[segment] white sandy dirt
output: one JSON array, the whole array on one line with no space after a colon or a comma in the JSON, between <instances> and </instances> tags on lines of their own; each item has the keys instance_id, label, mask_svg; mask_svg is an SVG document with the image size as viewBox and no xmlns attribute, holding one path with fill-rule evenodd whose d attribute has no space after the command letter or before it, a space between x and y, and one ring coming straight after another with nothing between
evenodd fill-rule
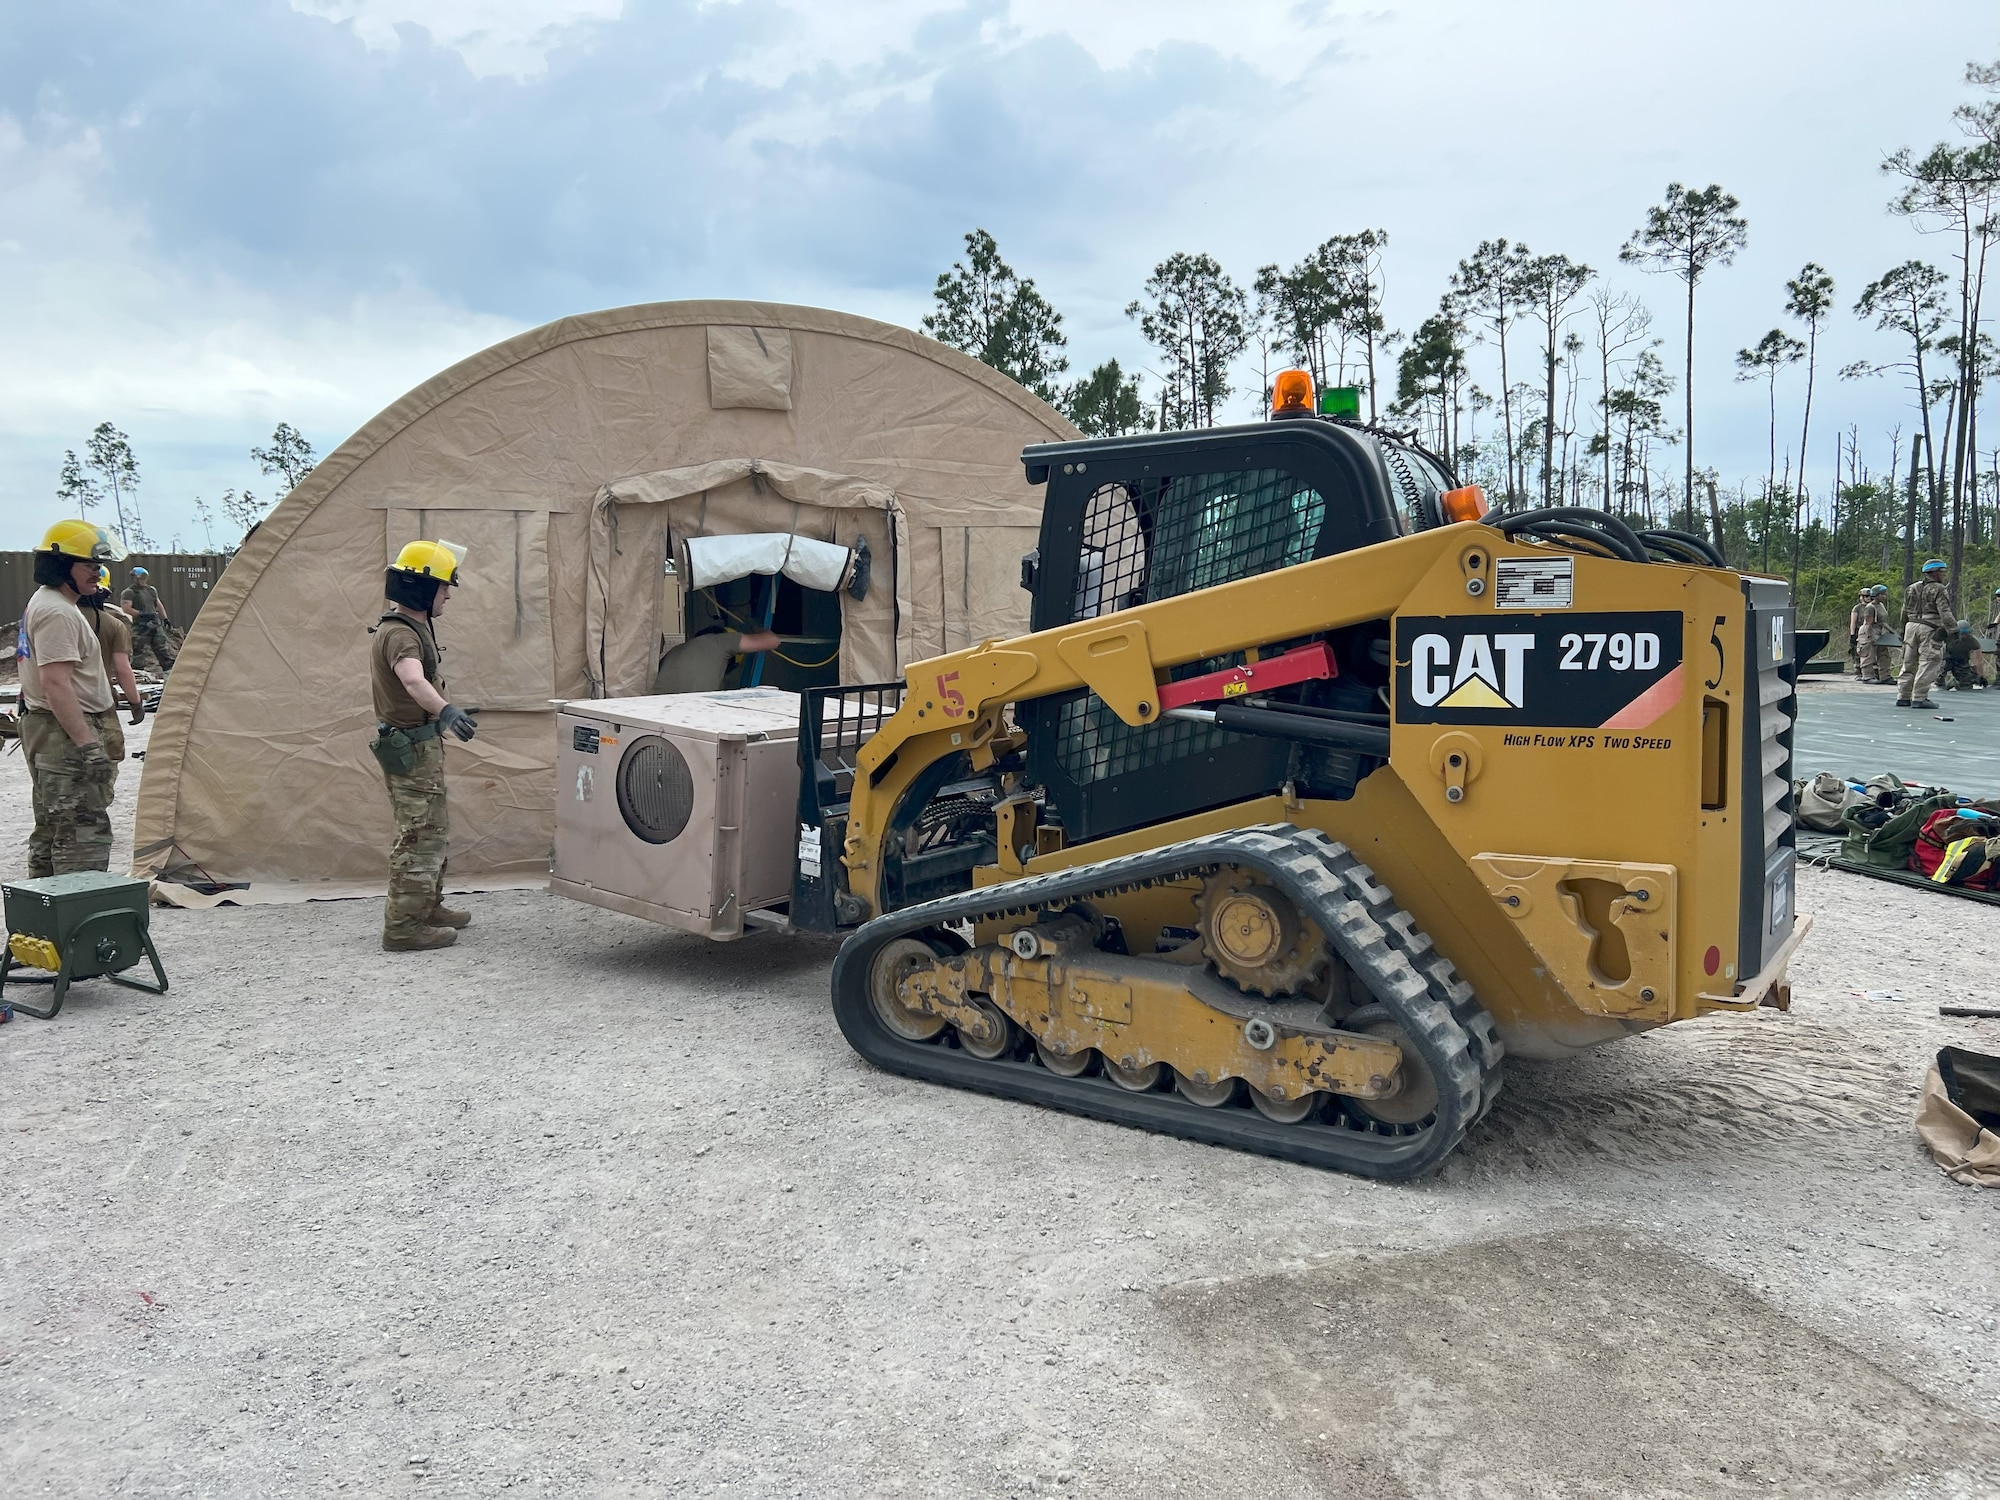
<instances>
[{"instance_id":1,"label":"white sandy dirt","mask_svg":"<svg viewBox=\"0 0 2000 1500\"><path fill-rule=\"evenodd\" d=\"M1682 1024L1561 1064L1513 1064L1497 1111L1437 1176L1410 1186L1382 1186L877 1073L845 1047L826 1005L827 943L766 935L724 947L534 892L467 897L476 922L448 953L384 956L374 902L153 915L173 989L157 999L98 982L77 987L60 1019L0 1028L0 1486L9 1496L391 1494L704 1495L2000 1495L2000 1195L1944 1180L1911 1128L1920 1078L1940 1044L2000 1052L2000 1022L1940 1019L1938 1003L2000 994L1994 910L1837 873L1803 872L1799 904L1821 922L1795 966L1794 1011ZM0 759L0 845L20 870L28 799L18 757Z\"/></svg>"}]
</instances>

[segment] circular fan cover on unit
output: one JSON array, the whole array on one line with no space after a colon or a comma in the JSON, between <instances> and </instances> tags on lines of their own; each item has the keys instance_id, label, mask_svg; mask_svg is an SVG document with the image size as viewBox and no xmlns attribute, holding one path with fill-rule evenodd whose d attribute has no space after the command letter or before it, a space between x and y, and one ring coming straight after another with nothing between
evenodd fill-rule
<instances>
[{"instance_id":1,"label":"circular fan cover on unit","mask_svg":"<svg viewBox=\"0 0 2000 1500\"><path fill-rule=\"evenodd\" d=\"M653 844L668 844L686 828L693 809L694 787L689 767L678 747L655 735L637 739L622 758L616 778L617 802L626 825L635 835Z\"/></svg>"}]
</instances>

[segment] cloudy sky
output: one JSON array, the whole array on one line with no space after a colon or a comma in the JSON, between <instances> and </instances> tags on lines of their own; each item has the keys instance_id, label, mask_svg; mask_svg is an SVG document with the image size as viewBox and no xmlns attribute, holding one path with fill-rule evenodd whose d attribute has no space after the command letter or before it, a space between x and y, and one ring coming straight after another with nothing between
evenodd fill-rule
<instances>
[{"instance_id":1,"label":"cloudy sky","mask_svg":"<svg viewBox=\"0 0 2000 1500\"><path fill-rule=\"evenodd\" d=\"M1844 310L1865 282L1899 260L1949 253L1884 212L1883 154L1946 137L1966 60L2000 54L2000 16L1991 0L1623 3L1619 0L1326 0L1223 6L1208 0L852 0L846 5L710 0L69 0L0 5L0 546L29 546L50 517L61 454L107 418L131 433L145 473L141 501L154 536L200 546L191 497L266 485L246 451L284 419L325 449L436 369L514 331L578 310L667 298L736 296L830 305L914 327L967 228L984 225L1066 316L1076 362L1152 360L1123 310L1155 263L1174 250L1207 250L1245 283L1262 262L1293 260L1338 230L1387 229L1390 322L1408 328L1430 311L1452 265L1483 237L1506 236L1586 261L1652 300L1678 366L1678 285L1618 267L1616 250L1669 180L1720 182L1744 201L1751 248L1703 289L1697 345L1698 456L1732 479L1764 469L1762 389L1732 383L1731 354L1780 320L1784 280L1813 258L1832 270ZM1883 449L1903 398L1887 381L1823 387L1821 410ZM1843 312L1826 343L1827 367L1890 350Z\"/></svg>"}]
</instances>

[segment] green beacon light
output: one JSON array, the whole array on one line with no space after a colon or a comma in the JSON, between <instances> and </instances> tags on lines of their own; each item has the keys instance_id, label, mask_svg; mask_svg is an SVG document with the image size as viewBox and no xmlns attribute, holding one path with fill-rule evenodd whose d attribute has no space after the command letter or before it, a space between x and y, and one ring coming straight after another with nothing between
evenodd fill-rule
<instances>
[{"instance_id":1,"label":"green beacon light","mask_svg":"<svg viewBox=\"0 0 2000 1500\"><path fill-rule=\"evenodd\" d=\"M1360 414L1360 388L1351 386L1326 387L1320 394L1319 415L1339 418L1358 419Z\"/></svg>"}]
</instances>

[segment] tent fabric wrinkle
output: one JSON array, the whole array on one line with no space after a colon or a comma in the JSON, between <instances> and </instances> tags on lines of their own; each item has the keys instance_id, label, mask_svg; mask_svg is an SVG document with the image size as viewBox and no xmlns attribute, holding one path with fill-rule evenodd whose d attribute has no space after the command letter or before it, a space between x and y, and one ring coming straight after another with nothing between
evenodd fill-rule
<instances>
[{"instance_id":1,"label":"tent fabric wrinkle","mask_svg":"<svg viewBox=\"0 0 2000 1500\"><path fill-rule=\"evenodd\" d=\"M244 538L195 621L165 695L139 782L134 873L152 876L185 859L219 882L260 893L381 891L392 824L369 741L368 630L383 610L383 566L406 539L443 536L467 546L466 577L438 621L451 698L486 710L476 742L447 751L452 827L449 881L494 886L546 878L553 833L554 700L647 690L662 647L683 633L691 540L792 536L790 569L869 545L875 582L861 602L841 591L841 681L893 680L907 665L973 640L1025 630L1028 599L1014 581L1039 520L1041 493L1025 483L1018 456L1026 444L1078 436L1058 412L996 372L915 333L849 314L763 302L691 301L620 308L563 318L476 353L401 396L336 448Z\"/></svg>"}]
</instances>

